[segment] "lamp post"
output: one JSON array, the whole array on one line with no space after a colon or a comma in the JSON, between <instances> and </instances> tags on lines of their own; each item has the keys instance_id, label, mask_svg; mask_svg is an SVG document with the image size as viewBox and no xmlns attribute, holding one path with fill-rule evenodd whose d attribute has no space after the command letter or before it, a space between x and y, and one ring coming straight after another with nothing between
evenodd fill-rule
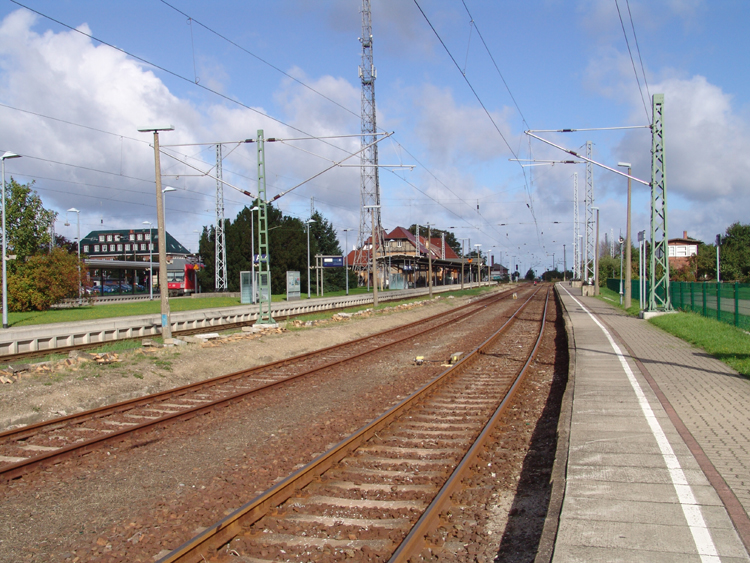
<instances>
[{"instance_id":1,"label":"lamp post","mask_svg":"<svg viewBox=\"0 0 750 563\"><path fill-rule=\"evenodd\" d=\"M149 251L149 286L149 290L150 300L153 300L153 271L152 240L152 223L148 221L144 221L143 224L145 225L149 225L149 245L148 243Z\"/></svg>"},{"instance_id":2,"label":"lamp post","mask_svg":"<svg viewBox=\"0 0 750 563\"><path fill-rule=\"evenodd\" d=\"M254 235L254 220L255 214L253 213L261 208L257 205L256 205L250 209L251 215L251 272L252 294L251 300L252 304L255 304L256 283L255 278L255 259L254 244L255 240ZM308 263L309 261L309 255L308 257Z\"/></svg>"},{"instance_id":3,"label":"lamp post","mask_svg":"<svg viewBox=\"0 0 750 563\"><path fill-rule=\"evenodd\" d=\"M596 227L595 248L594 271L595 276L594 281L594 295L600 295L599 288L599 207L591 207L592 210L596 210Z\"/></svg>"},{"instance_id":4,"label":"lamp post","mask_svg":"<svg viewBox=\"0 0 750 563\"><path fill-rule=\"evenodd\" d=\"M621 235L618 240L620 244L620 292L619 290L620 298L620 305L623 306L623 298L624 294L623 287L623 244L624 240Z\"/></svg>"},{"instance_id":5,"label":"lamp post","mask_svg":"<svg viewBox=\"0 0 750 563\"><path fill-rule=\"evenodd\" d=\"M75 212L77 215L77 245L78 267L78 292L79 306L81 301L82 293L81 283L80 252L80 211L75 208L71 208L66 211L71 212Z\"/></svg>"},{"instance_id":6,"label":"lamp post","mask_svg":"<svg viewBox=\"0 0 750 563\"><path fill-rule=\"evenodd\" d=\"M477 250L477 287L481 287L481 254L480 247L483 246L479 243L477 243L474 245Z\"/></svg>"},{"instance_id":7,"label":"lamp post","mask_svg":"<svg viewBox=\"0 0 750 563\"><path fill-rule=\"evenodd\" d=\"M566 246L567 245L563 244L563 282L567 281L566 280L566 271L567 267L566 262Z\"/></svg>"},{"instance_id":8,"label":"lamp post","mask_svg":"<svg viewBox=\"0 0 750 563\"><path fill-rule=\"evenodd\" d=\"M5 171L5 162L7 159L20 158L20 155L7 151L0 158L2 162L2 250L2 322L4 330L8 328L7 303L7 242L6 219L6 194Z\"/></svg>"},{"instance_id":9,"label":"lamp post","mask_svg":"<svg viewBox=\"0 0 750 563\"><path fill-rule=\"evenodd\" d=\"M432 268L432 262L431 239L431 224L427 222L428 232L427 243L428 265L428 273L429 279L428 288L429 297L432 298L433 294Z\"/></svg>"},{"instance_id":10,"label":"lamp post","mask_svg":"<svg viewBox=\"0 0 750 563\"><path fill-rule=\"evenodd\" d=\"M348 272L348 233L353 229L349 228L342 231L346 233L345 238L345 244L344 265L345 269L346 287L346 295L349 296Z\"/></svg>"},{"instance_id":11,"label":"lamp post","mask_svg":"<svg viewBox=\"0 0 750 563\"><path fill-rule=\"evenodd\" d=\"M626 245L625 254L625 262L626 270L625 274L624 301L624 306L626 310L632 305L631 284L632 286L631 273L632 268L631 264L632 260L631 247L631 173L632 166L631 163L619 162L618 166L627 168L628 179L627 196L626 230L625 241Z\"/></svg>"},{"instance_id":12,"label":"lamp post","mask_svg":"<svg viewBox=\"0 0 750 563\"><path fill-rule=\"evenodd\" d=\"M312 298L311 297L310 282L310 224L317 222L311 218L306 221L307 229L307 273L308 299Z\"/></svg>"},{"instance_id":13,"label":"lamp post","mask_svg":"<svg viewBox=\"0 0 750 563\"><path fill-rule=\"evenodd\" d=\"M159 274L162 337L166 340L172 338L170 314L168 296L168 292L163 289L168 286L166 267L166 235L164 223L163 195L162 191L160 161L159 142L159 131L173 131L175 126L169 125L152 127L143 127L138 129L139 132L152 132L154 140L155 180L156 186L157 220L159 263L160 263Z\"/></svg>"},{"instance_id":14,"label":"lamp post","mask_svg":"<svg viewBox=\"0 0 750 563\"><path fill-rule=\"evenodd\" d=\"M717 233L716 238L716 268L717 284L720 283L720 255L721 235Z\"/></svg>"}]
</instances>

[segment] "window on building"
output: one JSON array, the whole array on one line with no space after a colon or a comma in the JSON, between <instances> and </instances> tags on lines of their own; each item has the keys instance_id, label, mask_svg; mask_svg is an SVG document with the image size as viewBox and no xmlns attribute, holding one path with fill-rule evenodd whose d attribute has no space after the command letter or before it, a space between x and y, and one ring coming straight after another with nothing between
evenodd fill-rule
<instances>
[{"instance_id":1,"label":"window on building","mask_svg":"<svg viewBox=\"0 0 750 563\"><path fill-rule=\"evenodd\" d=\"M147 250L147 245L145 243L141 243L140 247L142 248L140 249L144 251Z\"/></svg>"},{"instance_id":2,"label":"window on building","mask_svg":"<svg viewBox=\"0 0 750 563\"><path fill-rule=\"evenodd\" d=\"M89 247L88 245L84 245L83 249L84 253L88 253L89 251Z\"/></svg>"},{"instance_id":3,"label":"window on building","mask_svg":"<svg viewBox=\"0 0 750 563\"><path fill-rule=\"evenodd\" d=\"M131 233L130 235L129 233L129 240L131 241L135 240L135 234Z\"/></svg>"},{"instance_id":4,"label":"window on building","mask_svg":"<svg viewBox=\"0 0 750 563\"><path fill-rule=\"evenodd\" d=\"M131 250L131 245L129 244L125 244L125 251L127 252Z\"/></svg>"},{"instance_id":5,"label":"window on building","mask_svg":"<svg viewBox=\"0 0 750 563\"><path fill-rule=\"evenodd\" d=\"M117 246L117 250L118 252L122 252L123 250L123 244L118 244Z\"/></svg>"},{"instance_id":6,"label":"window on building","mask_svg":"<svg viewBox=\"0 0 750 563\"><path fill-rule=\"evenodd\" d=\"M139 241L143 240L143 234L139 233L137 235L137 240Z\"/></svg>"},{"instance_id":7,"label":"window on building","mask_svg":"<svg viewBox=\"0 0 750 563\"><path fill-rule=\"evenodd\" d=\"M99 235L99 242L104 242L105 240L105 239L104 235Z\"/></svg>"},{"instance_id":8,"label":"window on building","mask_svg":"<svg viewBox=\"0 0 750 563\"><path fill-rule=\"evenodd\" d=\"M94 245L94 252L99 252L100 248L100 246L98 245Z\"/></svg>"},{"instance_id":9,"label":"window on building","mask_svg":"<svg viewBox=\"0 0 750 563\"><path fill-rule=\"evenodd\" d=\"M397 247L401 248L403 245L403 241L401 240L396 241L397 243Z\"/></svg>"},{"instance_id":10,"label":"window on building","mask_svg":"<svg viewBox=\"0 0 750 563\"><path fill-rule=\"evenodd\" d=\"M154 249L154 245L153 243L149 243L150 250L152 250L152 252L155 248Z\"/></svg>"},{"instance_id":11,"label":"window on building","mask_svg":"<svg viewBox=\"0 0 750 563\"><path fill-rule=\"evenodd\" d=\"M112 242L113 240L113 236L108 234L106 238L107 242Z\"/></svg>"}]
</instances>

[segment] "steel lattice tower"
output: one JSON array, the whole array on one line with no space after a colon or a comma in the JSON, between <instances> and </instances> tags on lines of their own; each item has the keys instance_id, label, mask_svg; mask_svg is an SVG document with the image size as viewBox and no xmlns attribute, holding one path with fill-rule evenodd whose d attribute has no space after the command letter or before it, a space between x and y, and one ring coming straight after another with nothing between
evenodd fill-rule
<instances>
[{"instance_id":1,"label":"steel lattice tower","mask_svg":"<svg viewBox=\"0 0 750 563\"><path fill-rule=\"evenodd\" d=\"M594 186L592 156L592 142L587 140L586 147L586 156L589 159L586 164L585 209L585 216L586 220L585 231L584 280L595 279L595 248L596 244L594 232L595 226L593 205L594 207Z\"/></svg>"},{"instance_id":2,"label":"steel lattice tower","mask_svg":"<svg viewBox=\"0 0 750 563\"><path fill-rule=\"evenodd\" d=\"M358 70L362 86L361 95L361 146L373 145L361 152L361 204L358 248L355 258L355 268L361 270L367 267L364 251L365 245L370 236L373 252L378 248L383 248L378 167L378 151L376 143L376 118L375 87L376 71L374 66L370 0L362 0L362 36L360 40L362 47L362 63ZM374 218L375 230L375 238L372 232L373 218L372 213L376 214Z\"/></svg>"},{"instance_id":3,"label":"steel lattice tower","mask_svg":"<svg viewBox=\"0 0 750 563\"><path fill-rule=\"evenodd\" d=\"M663 128L664 94L654 94L652 98L652 165L651 188L651 229L650 286L648 311L668 311L672 309L669 288L668 236L667 221L667 195Z\"/></svg>"},{"instance_id":4,"label":"steel lattice tower","mask_svg":"<svg viewBox=\"0 0 750 563\"><path fill-rule=\"evenodd\" d=\"M257 324L276 324L271 315L271 283L267 209L265 153L264 130L257 130L257 137L258 197L258 219L259 223L258 236L259 244L258 248L259 258L258 266L259 308Z\"/></svg>"},{"instance_id":5,"label":"steel lattice tower","mask_svg":"<svg viewBox=\"0 0 750 563\"><path fill-rule=\"evenodd\" d=\"M579 218L579 206L578 183L578 172L574 173L573 193L574 211L573 210L574 240L573 249L574 253L573 274L573 279L581 279L581 250L579 246L580 227Z\"/></svg>"},{"instance_id":6,"label":"steel lattice tower","mask_svg":"<svg viewBox=\"0 0 750 563\"><path fill-rule=\"evenodd\" d=\"M224 204L222 174L222 144L216 144L216 176L217 180L216 189L216 215L215 238L215 291L225 291L227 287L226 255L225 232Z\"/></svg>"}]
</instances>

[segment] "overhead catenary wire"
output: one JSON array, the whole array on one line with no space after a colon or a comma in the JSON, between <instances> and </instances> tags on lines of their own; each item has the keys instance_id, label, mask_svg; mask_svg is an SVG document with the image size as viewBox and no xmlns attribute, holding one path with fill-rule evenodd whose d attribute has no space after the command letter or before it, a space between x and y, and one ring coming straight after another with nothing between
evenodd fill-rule
<instances>
[{"instance_id":1,"label":"overhead catenary wire","mask_svg":"<svg viewBox=\"0 0 750 563\"><path fill-rule=\"evenodd\" d=\"M626 3L628 10L629 17L636 47L641 67L643 78L649 100L651 96L646 75L645 69L642 58L639 45L632 15L632 12L630 8L629 0L626 0Z\"/></svg>"},{"instance_id":2,"label":"overhead catenary wire","mask_svg":"<svg viewBox=\"0 0 750 563\"><path fill-rule=\"evenodd\" d=\"M614 0L621 26L624 36L628 52L638 87L639 93L641 97L645 114L646 114L647 122L650 118L645 98L644 99L643 91L635 64L627 35L619 6L618 1Z\"/></svg>"}]
</instances>

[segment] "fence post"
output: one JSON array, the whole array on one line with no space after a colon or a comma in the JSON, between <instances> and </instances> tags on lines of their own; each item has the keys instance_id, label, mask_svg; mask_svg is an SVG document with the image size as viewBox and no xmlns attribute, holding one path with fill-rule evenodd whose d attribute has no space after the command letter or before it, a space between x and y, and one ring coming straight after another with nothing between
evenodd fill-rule
<instances>
[{"instance_id":1,"label":"fence post","mask_svg":"<svg viewBox=\"0 0 750 563\"><path fill-rule=\"evenodd\" d=\"M707 282L703 282L702 287L702 314L705 318L707 315Z\"/></svg>"},{"instance_id":2,"label":"fence post","mask_svg":"<svg viewBox=\"0 0 750 563\"><path fill-rule=\"evenodd\" d=\"M734 325L739 327L739 282L735 280L734 289Z\"/></svg>"},{"instance_id":3,"label":"fence post","mask_svg":"<svg viewBox=\"0 0 750 563\"><path fill-rule=\"evenodd\" d=\"M695 282L691 282L690 285L690 290L691 308L691 312L695 312L695 303L694 294Z\"/></svg>"},{"instance_id":4,"label":"fence post","mask_svg":"<svg viewBox=\"0 0 750 563\"><path fill-rule=\"evenodd\" d=\"M721 322L721 283L723 282L717 282L716 300L717 304L717 320Z\"/></svg>"}]
</instances>

